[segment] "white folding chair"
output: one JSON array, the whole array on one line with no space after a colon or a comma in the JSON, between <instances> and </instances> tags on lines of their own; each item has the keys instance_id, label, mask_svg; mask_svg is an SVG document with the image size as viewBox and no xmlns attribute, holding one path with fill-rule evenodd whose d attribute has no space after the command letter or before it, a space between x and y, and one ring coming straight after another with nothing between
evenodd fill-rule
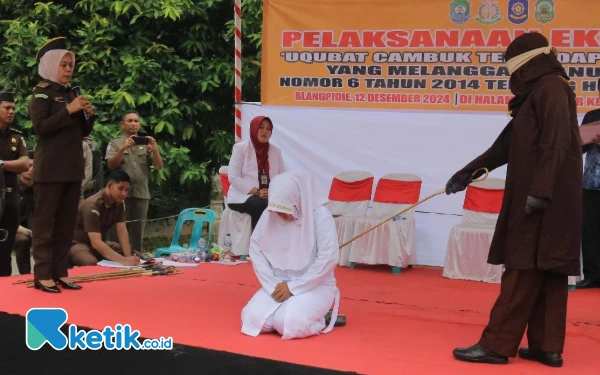
<instances>
[{"instance_id":1,"label":"white folding chair","mask_svg":"<svg viewBox=\"0 0 600 375\"><path fill-rule=\"evenodd\" d=\"M354 241L351 245L350 256L350 267L354 269L355 263L372 265L383 264L390 265L394 274L400 274L401 269L416 263L416 225L413 208L396 219L389 221ZM354 237L374 226L382 220L418 202L420 194L422 182L420 177L412 174L392 173L384 176L378 181L373 202L371 216L355 219Z\"/></svg>"},{"instance_id":2,"label":"white folding chair","mask_svg":"<svg viewBox=\"0 0 600 375\"><path fill-rule=\"evenodd\" d=\"M223 247L227 234L230 234L232 242L231 251L233 255L242 257L240 259L245 259L249 254L250 238L252 233L251 224L251 219L250 215L238 212L229 208L227 204L227 194L230 184L228 177L228 167L223 165L219 170L225 204L225 208L222 214L219 228L218 245Z\"/></svg>"},{"instance_id":3,"label":"white folding chair","mask_svg":"<svg viewBox=\"0 0 600 375\"><path fill-rule=\"evenodd\" d=\"M366 216L368 208L368 204L371 198L374 176L370 172L364 171L345 171L340 173L333 178L329 194L329 198L328 207L334 216L339 242L339 246L352 238L354 234L354 225L357 217ZM341 251L339 264L343 266L349 266L350 246L345 246Z\"/></svg>"},{"instance_id":4,"label":"white folding chair","mask_svg":"<svg viewBox=\"0 0 600 375\"><path fill-rule=\"evenodd\" d=\"M449 236L443 274L445 278L479 281L491 283L500 283L504 266L487 264L487 260L496 224L503 200L505 185L505 179L489 178L483 181L472 183L467 189L463 206L463 216L460 224L453 226Z\"/></svg>"}]
</instances>

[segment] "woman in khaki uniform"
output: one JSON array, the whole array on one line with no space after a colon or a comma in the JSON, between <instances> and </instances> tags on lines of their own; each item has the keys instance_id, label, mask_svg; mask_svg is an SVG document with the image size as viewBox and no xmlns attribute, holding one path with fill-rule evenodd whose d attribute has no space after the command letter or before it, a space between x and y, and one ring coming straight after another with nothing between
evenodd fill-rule
<instances>
[{"instance_id":1,"label":"woman in khaki uniform","mask_svg":"<svg viewBox=\"0 0 600 375\"><path fill-rule=\"evenodd\" d=\"M52 40L41 47L36 57L39 75L44 79L35 88L29 104L29 112L38 141L35 152L33 176L34 186L34 203L33 232L34 282L35 288L46 292L59 293L58 284L67 289L80 289L81 287L70 282L68 275L68 253L71 245L75 224L82 180L84 179L84 161L82 145L83 138L91 133L93 126L93 111L90 102L82 96L75 93L69 85L75 67L75 55L66 48L66 39L61 37Z\"/></svg>"}]
</instances>

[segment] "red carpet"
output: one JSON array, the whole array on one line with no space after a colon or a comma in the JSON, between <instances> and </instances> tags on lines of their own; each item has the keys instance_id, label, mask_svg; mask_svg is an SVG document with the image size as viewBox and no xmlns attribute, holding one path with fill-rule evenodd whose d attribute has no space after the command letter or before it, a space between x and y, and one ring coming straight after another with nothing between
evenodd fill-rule
<instances>
[{"instance_id":1,"label":"red carpet","mask_svg":"<svg viewBox=\"0 0 600 375\"><path fill-rule=\"evenodd\" d=\"M276 335L261 335L257 339L240 334L240 311L259 286L250 264L230 267L204 263L195 269L185 269L183 275L147 277L85 283L82 291L65 291L59 295L48 294L20 285L10 285L21 276L0 279L1 311L23 315L32 307L63 307L69 314L69 323L95 328L127 323L147 338L172 337L176 343L319 367L368 374L397 374L402 373L425 374L546 374L550 372L565 374L599 374L600 364L600 290L577 290L569 294L568 326L563 369L555 369L516 358L504 366L469 364L455 361L450 353L457 346L469 346L478 340L499 289L499 285L443 279L440 270L420 268L405 270L398 276L392 275L389 268L358 268L354 270L338 267L336 274L342 298L340 308L347 315L348 325L335 328L331 333L306 339L283 341ZM103 267L89 267L72 270L72 274L107 272Z\"/></svg>"}]
</instances>

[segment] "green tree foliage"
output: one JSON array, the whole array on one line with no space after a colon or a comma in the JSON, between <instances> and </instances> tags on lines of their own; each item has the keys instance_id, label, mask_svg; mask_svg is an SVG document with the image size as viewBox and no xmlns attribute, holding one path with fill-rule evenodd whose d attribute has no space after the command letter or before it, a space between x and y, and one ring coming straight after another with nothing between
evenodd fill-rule
<instances>
[{"instance_id":1,"label":"green tree foliage","mask_svg":"<svg viewBox=\"0 0 600 375\"><path fill-rule=\"evenodd\" d=\"M151 214L173 213L184 207L208 204L212 182L211 177L220 166L227 164L234 138L233 96L234 74L233 0L64 0L60 2L44 2L32 0L3 0L0 5L1 24L0 86L16 88L18 104L17 125L24 130L32 143L36 141L27 113L27 105L34 85L39 81L35 53L44 42L56 36L65 36L76 55L76 68L72 83L81 86L84 93L93 103L97 119L92 137L105 148L110 139L120 134L119 120L127 109L136 109L141 115L143 133L156 137L165 162L165 169L152 172L152 193ZM244 101L259 101L260 52L262 13L262 1L248 0L243 3L244 21Z\"/></svg>"}]
</instances>

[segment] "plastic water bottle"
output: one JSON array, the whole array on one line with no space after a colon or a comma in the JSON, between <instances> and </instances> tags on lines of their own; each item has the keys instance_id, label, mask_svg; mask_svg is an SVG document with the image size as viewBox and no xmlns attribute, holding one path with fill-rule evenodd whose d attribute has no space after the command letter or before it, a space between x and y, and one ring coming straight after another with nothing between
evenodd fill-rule
<instances>
[{"instance_id":1,"label":"plastic water bottle","mask_svg":"<svg viewBox=\"0 0 600 375\"><path fill-rule=\"evenodd\" d=\"M199 252L197 251L192 251L189 255L188 262L191 263L198 263L200 262L199 257Z\"/></svg>"},{"instance_id":2,"label":"plastic water bottle","mask_svg":"<svg viewBox=\"0 0 600 375\"><path fill-rule=\"evenodd\" d=\"M181 258L181 262L186 263L190 262L192 255L192 251L188 250L189 251L185 251Z\"/></svg>"},{"instance_id":3,"label":"plastic water bottle","mask_svg":"<svg viewBox=\"0 0 600 375\"><path fill-rule=\"evenodd\" d=\"M198 258L200 259L199 262L204 262L206 257L206 250L207 246L206 241L204 237L204 235L202 235L199 240L198 243Z\"/></svg>"},{"instance_id":4,"label":"plastic water bottle","mask_svg":"<svg viewBox=\"0 0 600 375\"><path fill-rule=\"evenodd\" d=\"M228 233L224 241L224 250L227 252L231 252L232 242L230 234Z\"/></svg>"}]
</instances>

